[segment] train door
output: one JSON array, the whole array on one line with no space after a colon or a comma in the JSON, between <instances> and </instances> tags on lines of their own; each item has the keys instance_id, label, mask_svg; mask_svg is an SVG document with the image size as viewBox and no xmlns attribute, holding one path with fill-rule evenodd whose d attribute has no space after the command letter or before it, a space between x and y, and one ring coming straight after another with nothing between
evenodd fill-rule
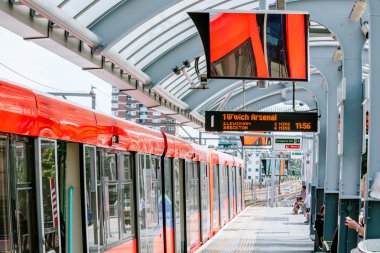
<instances>
[{"instance_id":1,"label":"train door","mask_svg":"<svg viewBox=\"0 0 380 253\"><path fill-rule=\"evenodd\" d=\"M99 158L100 172L95 174L97 178L101 177L100 186L100 190L98 187L98 209L93 212L98 212L99 218L99 239L98 243L100 247L100 251L109 252L119 251L132 252L137 252L136 241L135 220L134 222L135 213L134 204L136 201L134 195L134 191L132 167L132 159L129 153L111 150L99 150ZM94 233L94 242L93 246L95 250L99 247L95 243L96 235L98 234ZM87 217L90 217L94 214L87 211ZM87 220L89 225L95 221ZM94 191L91 195L95 196Z\"/></svg>"},{"instance_id":2,"label":"train door","mask_svg":"<svg viewBox=\"0 0 380 253\"><path fill-rule=\"evenodd\" d=\"M12 248L11 247L12 243L11 224L12 224L11 213L9 206L10 199L9 188L9 143L8 138L5 134L5 136L0 136L0 242L1 240L0 248L0 252L11 252Z\"/></svg>"},{"instance_id":3,"label":"train door","mask_svg":"<svg viewBox=\"0 0 380 253\"><path fill-rule=\"evenodd\" d=\"M228 176L228 187L229 211L229 216L230 220L232 218L234 214L233 212L234 194L233 175L233 167L227 167L229 168L227 172Z\"/></svg>"},{"instance_id":4,"label":"train door","mask_svg":"<svg viewBox=\"0 0 380 253\"><path fill-rule=\"evenodd\" d=\"M137 253L136 230L136 207L135 186L133 183L134 174L133 169L133 161L132 157L129 153L120 151L99 149L95 151L95 147L85 145L83 163L84 169L83 182L84 209L84 223L86 228L87 244L86 242L85 252L113 252L115 251Z\"/></svg>"},{"instance_id":5,"label":"train door","mask_svg":"<svg viewBox=\"0 0 380 253\"><path fill-rule=\"evenodd\" d=\"M36 214L35 188L33 160L33 146L26 137L10 135L10 136L0 134L0 252L28 253L37 252L35 241L37 236L35 229L36 225Z\"/></svg>"},{"instance_id":6,"label":"train door","mask_svg":"<svg viewBox=\"0 0 380 253\"><path fill-rule=\"evenodd\" d=\"M187 161L185 168L185 185L186 215L187 247L191 251L200 245L200 235L201 237L200 228L200 210L199 189L200 191L199 182L199 168L198 163Z\"/></svg>"},{"instance_id":7,"label":"train door","mask_svg":"<svg viewBox=\"0 0 380 253\"><path fill-rule=\"evenodd\" d=\"M162 204L160 206L163 210L164 217L165 245L165 252L170 253L175 253L175 245L174 240L175 236L174 223L174 215L173 217L175 203L173 201L173 177L172 160L165 157L164 160L164 171L163 169L164 174L163 176L164 180L162 181L164 185L164 192Z\"/></svg>"},{"instance_id":8,"label":"train door","mask_svg":"<svg viewBox=\"0 0 380 253\"><path fill-rule=\"evenodd\" d=\"M213 169L213 214L213 230L216 231L219 229L221 223L220 220L220 208L219 189L219 166L214 164Z\"/></svg>"},{"instance_id":9,"label":"train door","mask_svg":"<svg viewBox=\"0 0 380 253\"><path fill-rule=\"evenodd\" d=\"M113 245L118 242L120 238L119 235L120 226L119 222L119 218L120 214L119 211L118 190L119 192L118 178L116 154L109 152L105 151L103 154L102 169L103 201L104 207L103 226L104 227L103 234L105 241L106 248L110 248Z\"/></svg>"},{"instance_id":10,"label":"train door","mask_svg":"<svg viewBox=\"0 0 380 253\"><path fill-rule=\"evenodd\" d=\"M17 135L11 142L10 150L11 150L11 169L10 173L11 183L11 193L14 205L11 206L11 210L15 210L13 216L15 221L15 225L13 231L16 232L14 238L14 252L21 253L31 253L37 251L35 247L35 239L37 235L35 232L36 223L35 219L36 215L35 211L36 209L34 181L34 170L32 164L32 155L33 148L26 138Z\"/></svg>"},{"instance_id":11,"label":"train door","mask_svg":"<svg viewBox=\"0 0 380 253\"><path fill-rule=\"evenodd\" d=\"M238 212L242 210L242 177L241 173L242 169L241 167L237 167L236 178L237 197L237 210Z\"/></svg>"},{"instance_id":12,"label":"train door","mask_svg":"<svg viewBox=\"0 0 380 253\"><path fill-rule=\"evenodd\" d=\"M39 203L37 208L38 212L37 216L38 218L39 248L39 252L46 253L46 252L53 253L61 253L61 243L59 205L58 181L57 160L57 144L55 140L53 140L38 138L36 141L36 177L37 203Z\"/></svg>"},{"instance_id":13,"label":"train door","mask_svg":"<svg viewBox=\"0 0 380 253\"><path fill-rule=\"evenodd\" d=\"M184 252L184 236L182 232L184 224L183 219L183 213L181 213L181 210L185 210L180 208L183 205L181 200L182 200L181 196L182 192L181 188L183 183L182 177L181 177L183 169L183 164L182 160L175 158L173 161L173 186L174 214L174 232L175 244L174 248L175 248L174 252L179 253Z\"/></svg>"},{"instance_id":14,"label":"train door","mask_svg":"<svg viewBox=\"0 0 380 253\"><path fill-rule=\"evenodd\" d=\"M236 184L237 186L236 177L236 167L232 167L232 188L233 196L233 200L232 205L233 203L232 211L235 216L237 213L237 189Z\"/></svg>"},{"instance_id":15,"label":"train door","mask_svg":"<svg viewBox=\"0 0 380 253\"><path fill-rule=\"evenodd\" d=\"M162 198L161 175L161 170L160 157L153 156L146 154L139 154L138 170L139 172L138 178L139 182L139 205L140 241L139 245L141 252L148 253L155 252L164 252L163 229L163 215L159 213L159 198Z\"/></svg>"},{"instance_id":16,"label":"train door","mask_svg":"<svg viewBox=\"0 0 380 253\"><path fill-rule=\"evenodd\" d=\"M99 223L98 206L98 187L100 183L97 173L98 168L96 162L96 147L93 146L83 145L83 169L84 173L83 178L83 184L84 192L83 190L84 208L84 220L86 229L85 233L86 243L85 252L99 252L100 239L99 235L100 227Z\"/></svg>"},{"instance_id":17,"label":"train door","mask_svg":"<svg viewBox=\"0 0 380 253\"><path fill-rule=\"evenodd\" d=\"M225 224L228 217L228 183L227 170L227 166L226 166L221 165L219 171L219 176L220 182L219 180L220 188L220 192L219 190L220 196L220 223L222 227Z\"/></svg>"},{"instance_id":18,"label":"train door","mask_svg":"<svg viewBox=\"0 0 380 253\"><path fill-rule=\"evenodd\" d=\"M209 187L209 171L208 164L202 162L200 168L200 179L201 189L200 193L201 209L201 217L202 221L201 223L202 233L201 237L203 243L207 240L210 234L210 201L209 196L210 198Z\"/></svg>"},{"instance_id":19,"label":"train door","mask_svg":"<svg viewBox=\"0 0 380 253\"><path fill-rule=\"evenodd\" d=\"M120 189L119 194L119 203L121 203L119 207L120 217L119 221L120 227L120 241L124 243L124 250L130 252L137 252L135 245L136 238L136 234L135 205L136 201L134 192L135 192L133 183L134 173L132 167L132 156L128 153L118 153L118 165L119 185Z\"/></svg>"}]
</instances>

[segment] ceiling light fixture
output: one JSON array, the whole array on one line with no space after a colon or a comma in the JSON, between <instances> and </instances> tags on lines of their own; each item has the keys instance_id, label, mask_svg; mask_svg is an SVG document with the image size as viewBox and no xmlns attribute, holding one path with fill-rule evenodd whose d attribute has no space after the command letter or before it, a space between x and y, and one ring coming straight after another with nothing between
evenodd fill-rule
<instances>
[{"instance_id":1,"label":"ceiling light fixture","mask_svg":"<svg viewBox=\"0 0 380 253\"><path fill-rule=\"evenodd\" d=\"M359 21L363 14L366 8L366 1L364 0L355 0L354 6L353 6L349 16L349 19L353 21Z\"/></svg>"},{"instance_id":2,"label":"ceiling light fixture","mask_svg":"<svg viewBox=\"0 0 380 253\"><path fill-rule=\"evenodd\" d=\"M337 62L342 61L343 57L343 52L341 48L342 47L338 47L334 52L332 60L334 61L332 62Z\"/></svg>"}]
</instances>

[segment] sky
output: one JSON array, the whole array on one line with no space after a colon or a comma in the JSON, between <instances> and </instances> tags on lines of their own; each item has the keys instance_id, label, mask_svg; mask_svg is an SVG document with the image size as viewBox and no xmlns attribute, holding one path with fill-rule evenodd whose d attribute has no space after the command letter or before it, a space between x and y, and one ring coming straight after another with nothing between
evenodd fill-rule
<instances>
[{"instance_id":1,"label":"sky","mask_svg":"<svg viewBox=\"0 0 380 253\"><path fill-rule=\"evenodd\" d=\"M0 26L0 39L1 43L0 50L0 79L10 81L13 83L17 83L35 90L46 92L81 92L87 93L91 90L91 85L95 86L96 100L96 110L109 114L111 114L111 99L112 87L106 82L83 70L79 67L30 41L26 41L17 35L5 29ZM80 104L91 109L91 98L71 97L67 96L67 100Z\"/></svg>"},{"instance_id":2,"label":"sky","mask_svg":"<svg viewBox=\"0 0 380 253\"><path fill-rule=\"evenodd\" d=\"M26 40L0 26L0 39L1 43L0 50L0 79L23 85L38 91L47 92L74 92L87 93L91 90L91 85L95 86L96 100L96 110L111 115L111 100L112 88L110 84L83 70L79 67L32 42ZM81 105L86 107L91 108L91 97L80 98L67 96L67 100ZM186 132L179 128L179 135L187 137L189 133L193 138L198 139L199 132L189 127L184 126ZM217 145L217 141L208 140L207 145ZM203 137L216 137L213 135L203 134Z\"/></svg>"}]
</instances>

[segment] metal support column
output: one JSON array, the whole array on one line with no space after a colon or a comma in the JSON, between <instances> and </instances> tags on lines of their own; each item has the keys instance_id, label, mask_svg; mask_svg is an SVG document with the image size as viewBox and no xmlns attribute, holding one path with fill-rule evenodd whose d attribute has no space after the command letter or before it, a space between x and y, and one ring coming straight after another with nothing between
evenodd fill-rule
<instances>
[{"instance_id":1,"label":"metal support column","mask_svg":"<svg viewBox=\"0 0 380 253\"><path fill-rule=\"evenodd\" d=\"M370 50L369 65L371 69L369 77L369 124L368 157L367 162L368 160L366 191L365 202L365 238L368 239L380 238L380 232L379 228L380 224L380 200L370 197L369 193L376 175L376 173L380 172L380 134L379 130L380 124L380 116L377 111L380 105L380 102L377 96L378 96L380 89L379 85L376 83L380 81L380 73L377 69L380 64L380 53L378 49L378 46L380 42L380 32L377 26L380 22L380 2L377 0L369 0L370 6L370 18L369 23L371 27L369 37L369 44Z\"/></svg>"},{"instance_id":2,"label":"metal support column","mask_svg":"<svg viewBox=\"0 0 380 253\"><path fill-rule=\"evenodd\" d=\"M310 220L309 224L310 234L310 238L314 238L314 232L313 225L315 221L315 217L314 215L316 212L316 186L311 185L311 198L310 215Z\"/></svg>"},{"instance_id":3,"label":"metal support column","mask_svg":"<svg viewBox=\"0 0 380 253\"><path fill-rule=\"evenodd\" d=\"M317 212L318 214L320 209L324 203L324 188L316 188L316 203L315 208L316 206L315 215Z\"/></svg>"},{"instance_id":4,"label":"metal support column","mask_svg":"<svg viewBox=\"0 0 380 253\"><path fill-rule=\"evenodd\" d=\"M359 199L342 199L341 197L339 207L339 222L338 220L339 228L339 239L338 252L349 252L357 246L358 235L356 231L351 229L347 229L347 226L345 226L346 217L348 216L357 221L359 214Z\"/></svg>"},{"instance_id":5,"label":"metal support column","mask_svg":"<svg viewBox=\"0 0 380 253\"><path fill-rule=\"evenodd\" d=\"M337 87L342 79L342 72L338 70L341 62L335 62L331 61L331 54L332 50L335 50L335 47L313 47L310 49L311 55L311 60L314 66L316 66L323 75L324 79L324 85L327 84L326 105L327 103L326 118L326 150L325 155L326 159L325 164L324 201L325 208L324 225L324 231L323 238L327 241L332 241L335 231L337 227L338 213L339 185L339 161L337 152L338 148L338 141L337 137L338 133L338 121L337 92Z\"/></svg>"},{"instance_id":6,"label":"metal support column","mask_svg":"<svg viewBox=\"0 0 380 253\"><path fill-rule=\"evenodd\" d=\"M325 192L324 200L325 208L324 228L324 232L323 236L325 241L332 241L333 239L334 234L338 224L338 220L339 200L339 193L331 192L326 192L326 189Z\"/></svg>"},{"instance_id":7,"label":"metal support column","mask_svg":"<svg viewBox=\"0 0 380 253\"><path fill-rule=\"evenodd\" d=\"M298 10L308 10L312 20L322 23L328 28L332 30L338 39L344 54L344 59L342 63L344 74L343 76L347 79L346 86L346 102L341 113L341 124L343 135L343 153L340 163L340 180L339 195L340 199L339 212L340 216L339 237L339 248L338 252L349 252L354 245L355 247L357 233L348 230L344 223L345 216L357 214L359 198L359 190L361 154L362 119L361 100L361 90L362 62L361 60L363 47L365 42L364 37L361 33L359 24L350 20L348 16L352 9L354 1L326 0L310 0L306 1L292 1L287 3L287 9ZM359 217L352 217L351 218L356 219Z\"/></svg>"},{"instance_id":8,"label":"metal support column","mask_svg":"<svg viewBox=\"0 0 380 253\"><path fill-rule=\"evenodd\" d=\"M316 206L316 190L318 182L317 177L317 162L318 158L317 157L318 153L316 148L318 142L318 138L317 134L313 135L312 151L313 159L312 163L311 190L311 207L310 214L311 214L309 226L310 228L310 236L314 239L314 235L313 224L315 220Z\"/></svg>"},{"instance_id":9,"label":"metal support column","mask_svg":"<svg viewBox=\"0 0 380 253\"><path fill-rule=\"evenodd\" d=\"M315 207L314 212L311 212L311 216L317 217L315 216L319 211L321 207L324 203L324 186L326 166L326 132L327 122L326 124L327 118L327 95L325 90L320 90L322 91L313 93L318 95L317 99L318 103L318 110L320 115L319 122L319 127L318 144L316 148L318 150L316 155L318 156L317 161L317 180L315 200Z\"/></svg>"},{"instance_id":10,"label":"metal support column","mask_svg":"<svg viewBox=\"0 0 380 253\"><path fill-rule=\"evenodd\" d=\"M337 79L342 77L337 69L333 69L334 72L329 75L325 75L328 80L327 105L326 147L326 155L325 189L325 194L324 198L325 210L324 234L323 236L325 241L332 241L336 229L338 224L337 219L338 221L339 177L339 161L337 153L338 147L338 141L337 137L338 133L338 119L337 96ZM328 70L325 72L332 72Z\"/></svg>"},{"instance_id":11,"label":"metal support column","mask_svg":"<svg viewBox=\"0 0 380 253\"><path fill-rule=\"evenodd\" d=\"M356 48L347 43L344 53L343 68L346 81L346 99L344 103L341 107L341 124L340 124L342 136L341 140L343 144L342 154L340 158L340 183L339 226L339 241L338 252L348 252L357 245L357 235L356 231L348 229L345 225L345 217L348 216L357 221L359 216L359 204L360 200L359 191L360 180L362 131L362 122L363 118L362 105L362 58L362 48ZM360 32L357 36L363 36Z\"/></svg>"},{"instance_id":12,"label":"metal support column","mask_svg":"<svg viewBox=\"0 0 380 253\"><path fill-rule=\"evenodd\" d=\"M274 207L275 203L275 176L276 171L275 164L275 160L276 158L275 153L272 149L271 167L271 194L270 207ZM272 140L273 142L273 139Z\"/></svg>"}]
</instances>

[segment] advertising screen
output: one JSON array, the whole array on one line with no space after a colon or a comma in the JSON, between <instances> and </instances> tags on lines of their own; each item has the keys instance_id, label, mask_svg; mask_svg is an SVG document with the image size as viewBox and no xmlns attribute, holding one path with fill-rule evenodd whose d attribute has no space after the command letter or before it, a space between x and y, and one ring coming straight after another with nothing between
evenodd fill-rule
<instances>
[{"instance_id":1,"label":"advertising screen","mask_svg":"<svg viewBox=\"0 0 380 253\"><path fill-rule=\"evenodd\" d=\"M240 138L243 146L270 146L271 144L271 138L266 137L252 136L241 136Z\"/></svg>"},{"instance_id":2,"label":"advertising screen","mask_svg":"<svg viewBox=\"0 0 380 253\"><path fill-rule=\"evenodd\" d=\"M266 12L259 11L255 12L219 12L189 13L198 29L202 39L207 61L208 78L221 79L230 79L279 80L308 81L309 77L308 40L309 14L303 13L285 13L277 11Z\"/></svg>"}]
</instances>

